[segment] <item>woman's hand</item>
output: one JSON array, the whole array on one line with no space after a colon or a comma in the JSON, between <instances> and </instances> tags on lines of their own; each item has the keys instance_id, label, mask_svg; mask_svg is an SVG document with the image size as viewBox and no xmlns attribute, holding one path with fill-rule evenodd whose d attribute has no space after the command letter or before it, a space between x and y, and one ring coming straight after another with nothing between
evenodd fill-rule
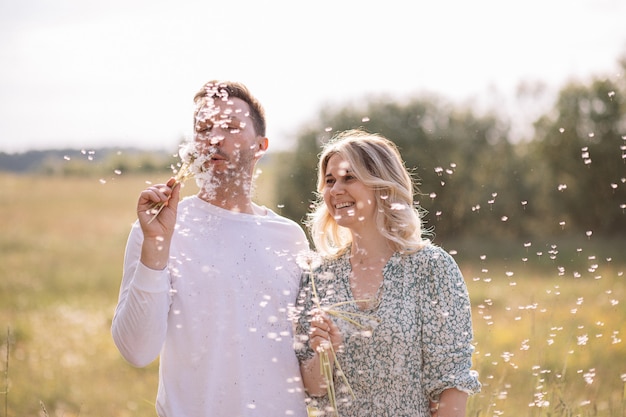
<instances>
[{"instance_id":1,"label":"woman's hand","mask_svg":"<svg viewBox=\"0 0 626 417\"><path fill-rule=\"evenodd\" d=\"M309 337L309 346L316 352L313 357L301 365L301 372L305 389L312 396L319 397L327 394L327 382L324 375L321 372L321 359L320 352L323 350L327 352L331 368L334 364L334 357L333 352L341 351L343 340L340 330L324 311L319 309L314 309L311 314ZM331 351L330 346L334 349Z\"/></svg>"},{"instance_id":2,"label":"woman's hand","mask_svg":"<svg viewBox=\"0 0 626 417\"><path fill-rule=\"evenodd\" d=\"M309 343L311 348L316 352L322 349L329 351L330 344L335 352L339 351L342 347L343 339L340 330L327 314L322 310L317 309L312 312L311 325L309 336Z\"/></svg>"}]
</instances>

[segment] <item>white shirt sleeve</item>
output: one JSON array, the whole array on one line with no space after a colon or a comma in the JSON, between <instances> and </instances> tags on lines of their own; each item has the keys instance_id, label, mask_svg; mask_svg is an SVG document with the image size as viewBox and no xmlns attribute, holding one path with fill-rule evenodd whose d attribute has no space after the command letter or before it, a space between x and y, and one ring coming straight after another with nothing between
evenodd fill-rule
<instances>
[{"instance_id":1,"label":"white shirt sleeve","mask_svg":"<svg viewBox=\"0 0 626 417\"><path fill-rule=\"evenodd\" d=\"M143 237L141 230L136 223L131 230L126 247L122 282L118 302L112 322L112 333L113 339L122 356L131 364L138 367L147 366L159 356L167 330L167 322L171 301L169 268L161 270L152 270L139 262Z\"/></svg>"}]
</instances>

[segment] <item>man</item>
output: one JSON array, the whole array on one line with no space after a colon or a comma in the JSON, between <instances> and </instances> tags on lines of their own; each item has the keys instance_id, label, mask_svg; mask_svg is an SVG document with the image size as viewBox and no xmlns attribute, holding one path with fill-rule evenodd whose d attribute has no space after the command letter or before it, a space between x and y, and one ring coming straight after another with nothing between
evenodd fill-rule
<instances>
[{"instance_id":1,"label":"man","mask_svg":"<svg viewBox=\"0 0 626 417\"><path fill-rule=\"evenodd\" d=\"M126 360L138 367L146 366L160 356L159 384L156 407L159 417L260 416L306 416L305 400L296 357L293 350L292 327L288 317L289 306L295 302L300 274L295 258L298 252L309 247L302 227L251 201L252 183L256 164L268 147L263 108L241 83L210 81L196 95L194 144L201 164L201 172L195 176L201 191L196 195L179 201L180 187L173 178L166 183L149 187L140 194L137 206L138 220L131 230L127 245L119 300L112 323L112 332L115 343ZM155 215L157 204L165 206Z\"/></svg>"}]
</instances>

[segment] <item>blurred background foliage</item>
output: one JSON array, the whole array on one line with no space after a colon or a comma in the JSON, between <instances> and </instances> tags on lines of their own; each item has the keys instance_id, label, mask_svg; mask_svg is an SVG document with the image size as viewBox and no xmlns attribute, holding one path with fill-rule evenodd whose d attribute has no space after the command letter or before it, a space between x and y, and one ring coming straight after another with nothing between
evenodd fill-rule
<instances>
[{"instance_id":1,"label":"blurred background foliage","mask_svg":"<svg viewBox=\"0 0 626 417\"><path fill-rule=\"evenodd\" d=\"M358 127L387 136L399 146L408 167L418 180L419 190L416 200L426 212L426 227L434 227L437 236L444 239L472 237L530 238L534 236L558 233L565 229L573 233L591 233L606 236L623 235L626 229L626 80L623 76L616 81L597 78L586 84L572 82L562 88L552 109L534 122L534 137L518 140L512 140L509 125L494 112L480 113L469 107L456 107L436 97L417 97L401 103L388 97L372 98L358 106L352 105L320 112L317 122L300 130L294 152L280 154L276 179L279 183L276 198L285 215L299 221L303 220L315 195L316 165L321 145L339 131ZM622 72L626 71L626 57L620 61Z\"/></svg>"}]
</instances>

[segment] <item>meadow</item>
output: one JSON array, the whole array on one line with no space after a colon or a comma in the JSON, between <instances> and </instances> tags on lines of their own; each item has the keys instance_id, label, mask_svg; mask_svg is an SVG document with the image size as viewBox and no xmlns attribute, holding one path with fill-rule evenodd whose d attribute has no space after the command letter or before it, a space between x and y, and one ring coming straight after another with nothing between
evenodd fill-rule
<instances>
[{"instance_id":1,"label":"meadow","mask_svg":"<svg viewBox=\"0 0 626 417\"><path fill-rule=\"evenodd\" d=\"M159 181L166 178L148 178L144 175L111 175L104 177L48 176L0 174L3 198L0 204L0 399L0 416L13 417L33 416L94 417L154 416L158 364L139 369L132 367L123 361L110 338L110 325L117 298L124 247L129 228L135 217L134 208L137 196L148 180ZM467 416L626 416L626 275L625 239L608 241L595 238L564 236L526 242L438 242L456 256L467 281L473 307L476 351L474 361L483 386L482 392L470 399ZM258 199L272 208L272 186L260 176ZM184 188L186 195L196 191L192 184Z\"/></svg>"}]
</instances>

